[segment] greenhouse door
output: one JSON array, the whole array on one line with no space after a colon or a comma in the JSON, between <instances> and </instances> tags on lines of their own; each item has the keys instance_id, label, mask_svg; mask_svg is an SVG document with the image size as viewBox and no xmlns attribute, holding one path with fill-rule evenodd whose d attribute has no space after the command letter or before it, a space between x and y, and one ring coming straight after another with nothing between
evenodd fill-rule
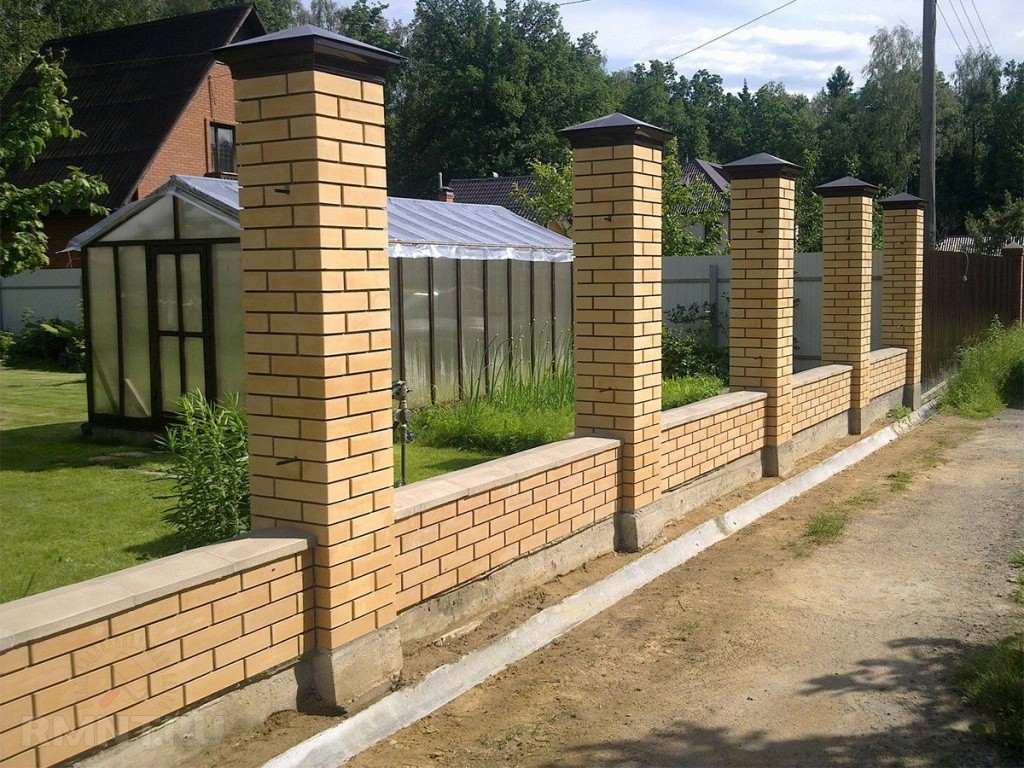
<instances>
[{"instance_id":1,"label":"greenhouse door","mask_svg":"<svg viewBox=\"0 0 1024 768\"><path fill-rule=\"evenodd\" d=\"M209 398L216 395L216 377L214 359L212 304L210 297L210 267L209 248L205 244L178 247L151 246L147 248L147 266L150 294L151 362L154 411L170 414L178 411L178 401L183 393L198 391Z\"/></svg>"}]
</instances>

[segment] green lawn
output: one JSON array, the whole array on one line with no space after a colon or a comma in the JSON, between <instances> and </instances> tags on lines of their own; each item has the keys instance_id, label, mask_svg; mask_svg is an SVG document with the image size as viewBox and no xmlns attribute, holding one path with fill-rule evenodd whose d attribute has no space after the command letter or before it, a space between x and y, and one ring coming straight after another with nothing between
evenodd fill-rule
<instances>
[{"instance_id":1,"label":"green lawn","mask_svg":"<svg viewBox=\"0 0 1024 768\"><path fill-rule=\"evenodd\" d=\"M170 502L157 498L168 492L171 483L157 474L168 467L166 454L123 444L99 443L82 439L80 425L86 418L85 375L81 374L0 368L0 603L122 569L149 559L170 554L183 548L160 516ZM495 458L495 454L424 446L415 442L407 447L407 480L413 482ZM396 446L396 470L400 458Z\"/></svg>"}]
</instances>

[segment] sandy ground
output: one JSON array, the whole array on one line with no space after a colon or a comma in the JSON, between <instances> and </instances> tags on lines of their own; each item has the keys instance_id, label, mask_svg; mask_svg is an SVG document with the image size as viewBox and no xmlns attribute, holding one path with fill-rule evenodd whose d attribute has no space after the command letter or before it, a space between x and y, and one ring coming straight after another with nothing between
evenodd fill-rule
<instances>
[{"instance_id":1,"label":"sandy ground","mask_svg":"<svg viewBox=\"0 0 1024 768\"><path fill-rule=\"evenodd\" d=\"M411 766L995 766L1024 764L1024 759L1000 754L969 732L970 716L950 690L950 678L958 662L976 648L1024 624L1024 609L1008 600L1011 555L1024 547L1024 410L1011 410L981 425L941 415L838 476L648 586L572 632L349 763L360 768ZM485 620L479 629L444 646L428 646L408 660L405 676L411 681L520 623L524 618L623 565L629 557L614 554L532 592ZM254 766L338 720L327 716L281 713L258 732L228 742L192 764L198 768ZM851 518L837 544L809 547L801 535L808 517L831 506L846 509ZM767 486L765 480L666 531L674 536Z\"/></svg>"}]
</instances>

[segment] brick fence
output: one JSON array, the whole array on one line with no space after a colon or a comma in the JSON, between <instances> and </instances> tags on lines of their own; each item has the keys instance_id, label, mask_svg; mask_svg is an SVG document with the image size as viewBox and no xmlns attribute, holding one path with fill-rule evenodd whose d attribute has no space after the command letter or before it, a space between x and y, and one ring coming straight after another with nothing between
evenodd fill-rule
<instances>
[{"instance_id":1,"label":"brick fence","mask_svg":"<svg viewBox=\"0 0 1024 768\"><path fill-rule=\"evenodd\" d=\"M731 392L682 408L660 411L660 154L667 132L618 114L568 129L576 177L576 437L398 489L391 488L389 307L384 208L383 76L397 58L332 34L304 29L237 44L222 51L236 79L240 181L242 185L246 352L254 533L0 606L0 765L48 766L84 755L84 761L171 765L230 733L313 697L352 710L385 693L401 672L404 651L462 624L511 595L567 571L606 551L644 548L667 520L764 474L785 475L797 459L864 425L914 394L920 372L918 202L904 199L885 215L900 217L887 240L887 274L901 285L889 304L887 338L907 339L907 347L865 351L864 276L871 263L870 241L862 235L869 185L853 184L857 204L830 204L824 234L836 254L826 365L792 374L792 204L796 165L762 154L726 166L734 178ZM858 276L851 307L841 295L846 274ZM857 323L843 322L847 310L862 313Z\"/></svg>"}]
</instances>

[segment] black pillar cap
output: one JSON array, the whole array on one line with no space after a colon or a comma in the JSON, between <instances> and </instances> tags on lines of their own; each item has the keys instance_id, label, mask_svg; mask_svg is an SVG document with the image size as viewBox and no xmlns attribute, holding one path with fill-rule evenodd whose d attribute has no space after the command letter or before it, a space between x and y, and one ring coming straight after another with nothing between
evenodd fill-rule
<instances>
[{"instance_id":1,"label":"black pillar cap","mask_svg":"<svg viewBox=\"0 0 1024 768\"><path fill-rule=\"evenodd\" d=\"M858 196L873 197L877 191L876 186L850 176L846 176L839 179L819 185L814 189L822 198L835 197L853 197Z\"/></svg>"},{"instance_id":2,"label":"black pillar cap","mask_svg":"<svg viewBox=\"0 0 1024 768\"><path fill-rule=\"evenodd\" d=\"M559 130L567 138L573 148L599 147L629 144L644 146L659 149L675 135L671 132L657 127L618 112Z\"/></svg>"},{"instance_id":3,"label":"black pillar cap","mask_svg":"<svg viewBox=\"0 0 1024 768\"><path fill-rule=\"evenodd\" d=\"M803 167L767 153L759 153L727 164L722 167L723 174L729 179L745 179L779 177L795 179L799 174Z\"/></svg>"},{"instance_id":4,"label":"black pillar cap","mask_svg":"<svg viewBox=\"0 0 1024 768\"><path fill-rule=\"evenodd\" d=\"M214 49L216 57L230 66L235 80L302 71L317 70L374 82L382 83L390 70L404 60L403 56L312 25L303 25Z\"/></svg>"},{"instance_id":5,"label":"black pillar cap","mask_svg":"<svg viewBox=\"0 0 1024 768\"><path fill-rule=\"evenodd\" d=\"M904 192L879 201L880 204L884 210L919 209L923 209L925 204L923 199L908 193Z\"/></svg>"}]
</instances>

